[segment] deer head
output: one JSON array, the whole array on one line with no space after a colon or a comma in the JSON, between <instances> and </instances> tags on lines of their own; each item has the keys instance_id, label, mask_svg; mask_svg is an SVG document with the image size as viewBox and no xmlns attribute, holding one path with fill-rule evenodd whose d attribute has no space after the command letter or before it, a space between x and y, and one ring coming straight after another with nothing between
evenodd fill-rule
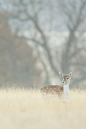
<instances>
[{"instance_id":1,"label":"deer head","mask_svg":"<svg viewBox=\"0 0 86 129\"><path fill-rule=\"evenodd\" d=\"M70 80L72 75L72 72L71 72L68 74L62 74L60 71L59 74L62 78L62 84L65 85L69 85L70 84Z\"/></svg>"}]
</instances>

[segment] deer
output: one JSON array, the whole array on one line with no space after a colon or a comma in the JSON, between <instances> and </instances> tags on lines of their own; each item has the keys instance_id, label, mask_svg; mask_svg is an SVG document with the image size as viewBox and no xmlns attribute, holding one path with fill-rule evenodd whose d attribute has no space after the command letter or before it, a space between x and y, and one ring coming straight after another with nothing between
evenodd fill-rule
<instances>
[{"instance_id":1,"label":"deer","mask_svg":"<svg viewBox=\"0 0 86 129\"><path fill-rule=\"evenodd\" d=\"M44 87L40 89L42 96L47 96L51 95L55 96L53 95L58 95L58 96L60 99L63 98L69 99L70 97L70 93L69 86L72 75L72 72L71 72L68 74L62 74L60 71L59 74L62 79L62 86L56 85L50 85L44 86Z\"/></svg>"}]
</instances>

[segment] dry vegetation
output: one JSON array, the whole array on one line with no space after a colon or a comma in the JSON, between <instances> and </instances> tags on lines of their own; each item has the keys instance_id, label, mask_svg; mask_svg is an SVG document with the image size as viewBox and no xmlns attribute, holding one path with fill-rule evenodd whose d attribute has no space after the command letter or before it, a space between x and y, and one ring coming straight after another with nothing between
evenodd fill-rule
<instances>
[{"instance_id":1,"label":"dry vegetation","mask_svg":"<svg viewBox=\"0 0 86 129\"><path fill-rule=\"evenodd\" d=\"M86 91L78 91L80 90L71 91L71 99L67 102L60 102L58 98L56 99L49 100L45 101L44 100L41 95L39 90L35 90L29 89L31 90L20 89L14 90L16 89L0 89L0 129L86 129Z\"/></svg>"}]
</instances>

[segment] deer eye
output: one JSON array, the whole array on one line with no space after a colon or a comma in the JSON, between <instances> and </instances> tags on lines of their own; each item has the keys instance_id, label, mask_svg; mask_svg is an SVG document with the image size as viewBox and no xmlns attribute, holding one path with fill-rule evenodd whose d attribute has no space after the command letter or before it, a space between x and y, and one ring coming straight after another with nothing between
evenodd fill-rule
<instances>
[{"instance_id":1,"label":"deer eye","mask_svg":"<svg viewBox=\"0 0 86 129\"><path fill-rule=\"evenodd\" d=\"M67 79L69 79L68 77Z\"/></svg>"}]
</instances>

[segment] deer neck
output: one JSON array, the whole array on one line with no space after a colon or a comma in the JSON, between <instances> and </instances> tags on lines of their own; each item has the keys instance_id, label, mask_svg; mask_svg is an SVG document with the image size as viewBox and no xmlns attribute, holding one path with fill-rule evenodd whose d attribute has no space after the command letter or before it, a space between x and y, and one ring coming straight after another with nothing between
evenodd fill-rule
<instances>
[{"instance_id":1,"label":"deer neck","mask_svg":"<svg viewBox=\"0 0 86 129\"><path fill-rule=\"evenodd\" d=\"M65 94L63 95L70 96L69 85L68 83L67 85L62 86L64 87L63 93Z\"/></svg>"}]
</instances>

